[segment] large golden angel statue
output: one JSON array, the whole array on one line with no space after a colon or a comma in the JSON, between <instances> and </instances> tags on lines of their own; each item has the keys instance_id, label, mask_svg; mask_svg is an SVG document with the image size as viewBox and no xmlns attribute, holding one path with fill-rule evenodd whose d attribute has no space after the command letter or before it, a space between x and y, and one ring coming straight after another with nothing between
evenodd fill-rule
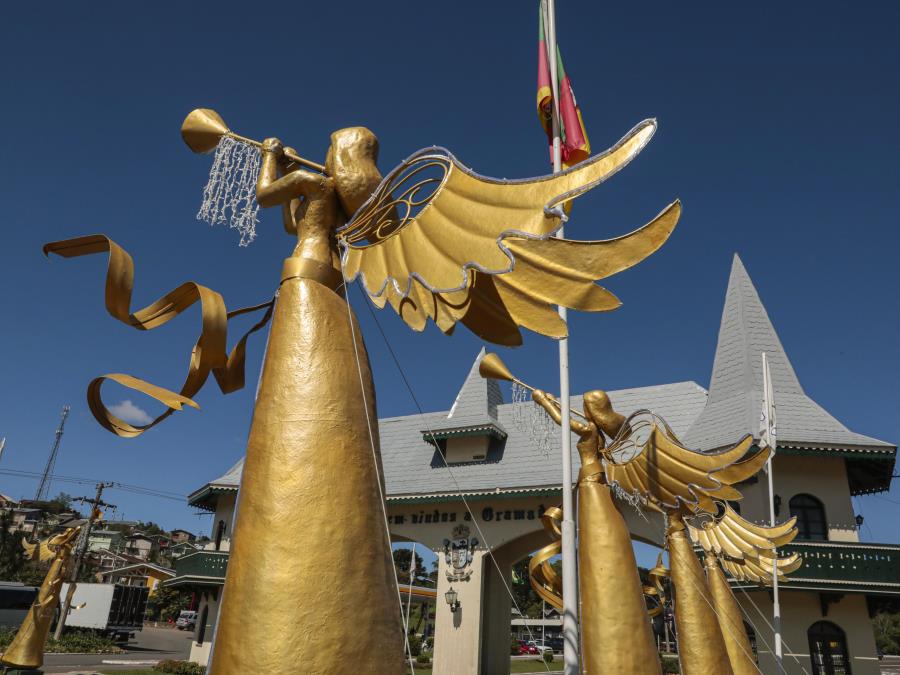
<instances>
[{"instance_id":1,"label":"large golden angel statue","mask_svg":"<svg viewBox=\"0 0 900 675\"><path fill-rule=\"evenodd\" d=\"M0 658L2 665L13 668L32 669L39 668L43 663L44 648L59 601L62 585L69 574L73 550L81 528L67 528L66 530L51 537L47 540L25 546L26 552L32 560L43 562L51 561L50 567L35 599L16 635Z\"/></svg>"},{"instance_id":2,"label":"large golden angel statue","mask_svg":"<svg viewBox=\"0 0 900 675\"><path fill-rule=\"evenodd\" d=\"M740 580L763 582L776 566L781 576L794 570L801 564L796 555L777 559L774 549L792 540L796 533L794 518L772 529L747 522L727 503L743 497L734 486L756 474L769 458L769 449L754 448L749 435L727 450L708 454L685 448L663 418L642 409L626 417L615 411L606 392L597 389L583 394L583 412L574 411L569 424L579 439L577 446L581 461L577 490L578 564L581 602L582 658L586 672L660 673L660 668L628 529L613 501L614 491L639 500L645 507L665 514L671 580L675 590L675 614L682 672L686 675L726 674L747 675L757 671L738 606L718 565ZM562 419L559 402L554 397L517 380L495 354L487 354L479 367L483 377L513 381L532 390L532 397L558 425ZM542 549L530 562L532 584L539 596L555 604L559 579L547 561L560 550L557 542ZM548 509L542 518L551 534L558 534L559 509ZM705 552L708 581L693 548L691 537ZM602 645L627 643L631 646L626 650L603 649ZM661 564L653 572L659 577Z\"/></svg>"},{"instance_id":3,"label":"large golden angel statue","mask_svg":"<svg viewBox=\"0 0 900 675\"><path fill-rule=\"evenodd\" d=\"M130 255L102 234L48 244L44 250L67 257L109 252L105 303L112 316L140 330L154 329L199 300L202 308L202 331L193 351L184 385L177 393L121 372L98 378L89 386L89 404L99 423L120 436L136 436L184 405L197 407L192 398L212 372L225 393L242 385L246 334L228 354L225 347L228 317L264 307L272 322L244 465L237 519L209 673L336 673L335 654L359 673L403 673L403 634L388 536L386 531L374 388L362 337L347 298L347 284L357 278L376 306L389 305L411 328L421 331L429 319L447 334L460 322L486 341L507 345L521 343L520 327L558 339L567 333L553 305L588 311L609 311L620 304L613 294L593 283L640 262L665 242L680 217L677 201L635 232L604 241L571 241L554 237L572 200L617 173L643 149L657 128L654 121L640 123L612 148L558 174L523 180L499 180L476 175L445 150L433 147L414 154L383 178L377 167L378 139L361 126L334 131L323 166L304 159L274 138L259 144L232 133L214 111L199 108L186 118L182 135L192 150L217 152L202 211L213 222L230 208L245 241L255 234L255 204L280 208L285 229L298 238L293 253L284 262L274 302L228 313L220 295L197 283L185 283L142 310L130 310L134 273ZM149 425L135 427L106 409L99 391L106 378L162 401L167 411ZM249 157L259 168L228 174L237 156ZM302 561L314 549L315 570ZM247 175L256 183L249 195Z\"/></svg>"}]
</instances>

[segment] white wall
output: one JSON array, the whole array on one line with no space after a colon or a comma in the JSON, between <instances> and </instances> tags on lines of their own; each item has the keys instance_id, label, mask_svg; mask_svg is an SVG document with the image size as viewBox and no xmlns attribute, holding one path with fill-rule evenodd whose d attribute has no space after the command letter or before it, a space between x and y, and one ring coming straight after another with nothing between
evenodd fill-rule
<instances>
[{"instance_id":1,"label":"white wall","mask_svg":"<svg viewBox=\"0 0 900 675\"><path fill-rule=\"evenodd\" d=\"M791 498L799 494L809 494L820 500L823 504L828 525L828 540L833 541L858 542L859 538L852 503L846 469L846 459L835 457L824 457L794 456L779 454L774 459L774 493L781 497L781 509L777 519L782 522L790 517L789 503ZM758 483L738 487L745 497L741 502L741 515L754 522L767 522L769 516L767 480L764 473L760 473Z\"/></svg>"}]
</instances>

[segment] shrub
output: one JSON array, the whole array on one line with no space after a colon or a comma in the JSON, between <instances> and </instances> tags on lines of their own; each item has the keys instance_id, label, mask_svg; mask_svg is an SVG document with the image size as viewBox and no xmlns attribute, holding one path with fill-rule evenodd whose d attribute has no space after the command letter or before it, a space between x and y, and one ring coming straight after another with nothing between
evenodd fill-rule
<instances>
[{"instance_id":1,"label":"shrub","mask_svg":"<svg viewBox=\"0 0 900 675\"><path fill-rule=\"evenodd\" d=\"M517 655L519 650L519 641L515 636L511 636L510 651L511 655Z\"/></svg>"},{"instance_id":2,"label":"shrub","mask_svg":"<svg viewBox=\"0 0 900 675\"><path fill-rule=\"evenodd\" d=\"M165 660L159 662L154 668L155 671L174 675L204 675L206 668L190 661Z\"/></svg>"},{"instance_id":3,"label":"shrub","mask_svg":"<svg viewBox=\"0 0 900 675\"><path fill-rule=\"evenodd\" d=\"M551 664L554 659L554 655L552 651L544 651L542 657L544 664Z\"/></svg>"},{"instance_id":4,"label":"shrub","mask_svg":"<svg viewBox=\"0 0 900 675\"><path fill-rule=\"evenodd\" d=\"M88 629L71 628L66 630L59 640L49 638L44 651L51 653L119 653L123 651L112 639Z\"/></svg>"},{"instance_id":5,"label":"shrub","mask_svg":"<svg viewBox=\"0 0 900 675\"><path fill-rule=\"evenodd\" d=\"M679 674L680 672L679 662L677 658L667 658L660 656L662 667L662 672L668 674Z\"/></svg>"},{"instance_id":6,"label":"shrub","mask_svg":"<svg viewBox=\"0 0 900 675\"><path fill-rule=\"evenodd\" d=\"M408 634L409 651L410 655L414 657L418 656L421 652L421 648L422 640L420 636L413 634Z\"/></svg>"},{"instance_id":7,"label":"shrub","mask_svg":"<svg viewBox=\"0 0 900 675\"><path fill-rule=\"evenodd\" d=\"M429 655L424 653L420 653L416 658L416 663L422 665L428 665L431 659Z\"/></svg>"}]
</instances>

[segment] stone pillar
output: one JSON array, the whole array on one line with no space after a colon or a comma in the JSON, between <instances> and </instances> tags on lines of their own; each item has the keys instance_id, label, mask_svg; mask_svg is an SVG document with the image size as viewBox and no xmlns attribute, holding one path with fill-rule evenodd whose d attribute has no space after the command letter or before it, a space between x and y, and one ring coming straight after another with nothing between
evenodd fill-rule
<instances>
[{"instance_id":1,"label":"stone pillar","mask_svg":"<svg viewBox=\"0 0 900 675\"><path fill-rule=\"evenodd\" d=\"M500 571L488 555L483 556L482 629L480 662L481 668L480 672L484 675L505 675L509 673L510 663L510 651L512 604L507 587L511 587L512 566L502 554L496 556Z\"/></svg>"},{"instance_id":2,"label":"stone pillar","mask_svg":"<svg viewBox=\"0 0 900 675\"><path fill-rule=\"evenodd\" d=\"M434 661L433 675L482 674L480 659L482 640L484 566L492 564L485 550L476 550L470 567L471 575L468 580L451 582L447 578L447 565L443 554L439 552L439 560L435 614ZM459 609L452 613L444 595L452 585L458 595Z\"/></svg>"}]
</instances>

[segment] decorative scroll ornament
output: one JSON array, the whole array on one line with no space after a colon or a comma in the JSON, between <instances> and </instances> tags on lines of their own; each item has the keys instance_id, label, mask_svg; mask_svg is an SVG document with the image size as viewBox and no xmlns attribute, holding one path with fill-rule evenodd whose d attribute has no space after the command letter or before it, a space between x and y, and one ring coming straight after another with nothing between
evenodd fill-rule
<instances>
[{"instance_id":1,"label":"decorative scroll ornament","mask_svg":"<svg viewBox=\"0 0 900 675\"><path fill-rule=\"evenodd\" d=\"M116 319L138 330L151 330L165 324L196 303L201 304L201 332L192 352L185 381L178 393L123 373L112 373L95 378L88 386L88 403L93 416L104 428L122 437L135 437L154 426L185 405L195 408L200 406L192 400L212 372L223 394L243 388L246 343L250 335L264 327L271 316L274 301L228 312L220 294L194 282L186 282L144 308L132 312L130 308L134 279L134 265L130 255L105 235L92 235L45 244L43 248L45 255L53 253L66 258L102 253L109 253L105 295L107 311ZM132 425L116 416L104 405L99 391L107 379L151 397L165 405L167 410L146 425ZM226 351L227 322L231 318L262 309L266 310L263 318L242 336L230 353Z\"/></svg>"},{"instance_id":2,"label":"decorative scroll ornament","mask_svg":"<svg viewBox=\"0 0 900 675\"><path fill-rule=\"evenodd\" d=\"M562 587L562 578L550 564L550 559L560 554L561 550L561 531L560 527L563 517L563 510L559 507L553 507L546 510L541 517L542 524L547 533L554 541L550 544L542 548L533 555L529 562L528 570L531 587L543 600L558 610L563 612Z\"/></svg>"},{"instance_id":3,"label":"decorative scroll ornament","mask_svg":"<svg viewBox=\"0 0 900 675\"><path fill-rule=\"evenodd\" d=\"M652 601L653 605L648 611L649 618L653 618L660 615L664 612L667 600L668 600L663 580L669 577L670 573L664 564L662 552L658 556L656 564L649 572L649 577L652 584L643 586L643 592L646 597Z\"/></svg>"},{"instance_id":4,"label":"decorative scroll ornament","mask_svg":"<svg viewBox=\"0 0 900 675\"><path fill-rule=\"evenodd\" d=\"M464 525L458 525L452 530L451 539L444 539L444 551L447 568L446 576L449 581L465 581L471 577L474 551L478 544L478 540L470 536L470 529Z\"/></svg>"}]
</instances>

